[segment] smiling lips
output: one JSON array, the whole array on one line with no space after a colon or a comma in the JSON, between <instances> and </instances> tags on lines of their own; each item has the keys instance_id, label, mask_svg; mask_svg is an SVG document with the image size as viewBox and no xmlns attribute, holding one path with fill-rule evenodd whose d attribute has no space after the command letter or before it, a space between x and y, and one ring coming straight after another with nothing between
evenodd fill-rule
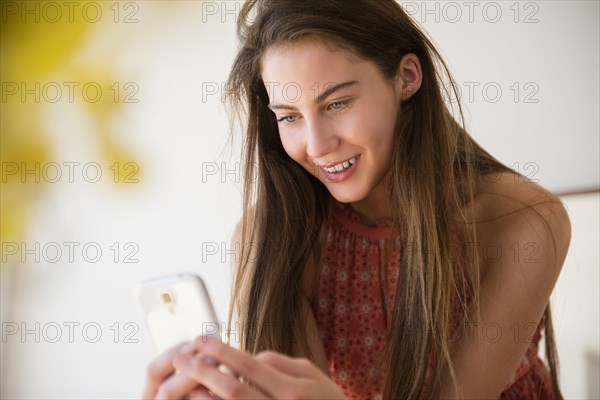
<instances>
[{"instance_id":1,"label":"smiling lips","mask_svg":"<svg viewBox=\"0 0 600 400\"><path fill-rule=\"evenodd\" d=\"M326 167L323 165L319 165L323 170L327 172L332 173L340 172L348 168L356 162L357 158L356 156L355 156L350 159L346 161L338 163L339 164L330 165Z\"/></svg>"},{"instance_id":2,"label":"smiling lips","mask_svg":"<svg viewBox=\"0 0 600 400\"><path fill-rule=\"evenodd\" d=\"M357 155L345 161L334 163L316 164L320 169L327 182L338 183L345 181L350 178L354 173L357 167L357 163L361 155Z\"/></svg>"}]
</instances>

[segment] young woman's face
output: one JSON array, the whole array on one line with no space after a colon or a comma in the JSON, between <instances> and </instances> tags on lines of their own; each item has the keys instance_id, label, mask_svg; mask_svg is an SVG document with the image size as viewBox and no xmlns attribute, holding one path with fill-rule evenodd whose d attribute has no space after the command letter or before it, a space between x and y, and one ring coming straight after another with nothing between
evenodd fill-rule
<instances>
[{"instance_id":1,"label":"young woman's face","mask_svg":"<svg viewBox=\"0 0 600 400\"><path fill-rule=\"evenodd\" d=\"M400 101L401 83L386 81L377 66L372 62L360 59L348 51L319 42L304 40L290 45L273 47L267 50L261 61L262 77L269 95L270 107L278 121L279 132L283 146L289 156L322 182L337 200L344 203L358 202L381 190L384 177L389 168L396 116Z\"/></svg>"}]
</instances>

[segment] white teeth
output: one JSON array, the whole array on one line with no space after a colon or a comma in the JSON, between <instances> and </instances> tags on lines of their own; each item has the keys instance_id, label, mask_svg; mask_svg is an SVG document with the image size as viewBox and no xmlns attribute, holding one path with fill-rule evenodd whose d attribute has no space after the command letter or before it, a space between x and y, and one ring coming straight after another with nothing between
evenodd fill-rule
<instances>
[{"instance_id":1,"label":"white teeth","mask_svg":"<svg viewBox=\"0 0 600 400\"><path fill-rule=\"evenodd\" d=\"M349 167L355 163L356 161L356 157L352 157L352 158L346 161L331 167L323 167L324 170L328 172L339 172Z\"/></svg>"}]
</instances>

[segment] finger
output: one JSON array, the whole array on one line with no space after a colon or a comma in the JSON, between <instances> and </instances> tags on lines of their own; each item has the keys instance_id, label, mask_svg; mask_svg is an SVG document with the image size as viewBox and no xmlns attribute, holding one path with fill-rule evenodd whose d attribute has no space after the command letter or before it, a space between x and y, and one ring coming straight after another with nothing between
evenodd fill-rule
<instances>
[{"instance_id":1,"label":"finger","mask_svg":"<svg viewBox=\"0 0 600 400\"><path fill-rule=\"evenodd\" d=\"M200 336L194 341L194 345L198 352L215 360L219 363L223 364L237 374L252 382L265 392L276 397L276 393L283 387L291 383L289 376L256 359L251 355L244 351L236 349L222 342L218 339L212 337Z\"/></svg>"},{"instance_id":2,"label":"finger","mask_svg":"<svg viewBox=\"0 0 600 400\"><path fill-rule=\"evenodd\" d=\"M298 378L314 377L316 373L322 373L312 362L304 358L295 358L279 353L272 351L264 351L255 356L256 359L285 374Z\"/></svg>"},{"instance_id":3,"label":"finger","mask_svg":"<svg viewBox=\"0 0 600 400\"><path fill-rule=\"evenodd\" d=\"M188 393L198 386L198 382L184 374L180 373L167 378L159 387L156 394L156 399L167 399L172 400L184 398Z\"/></svg>"},{"instance_id":4,"label":"finger","mask_svg":"<svg viewBox=\"0 0 600 400\"><path fill-rule=\"evenodd\" d=\"M203 387L199 387L199 388L192 390L188 395L188 399L191 400L208 400L219 399L216 397L211 395L209 391L205 388Z\"/></svg>"},{"instance_id":5,"label":"finger","mask_svg":"<svg viewBox=\"0 0 600 400\"><path fill-rule=\"evenodd\" d=\"M194 350L193 346L190 346L190 342L184 342L172 347L161 354L150 363L147 369L146 378L146 382L143 393L143 399L154 399L158 389L162 382L175 371L172 363L172 359L174 355L181 351L193 352Z\"/></svg>"},{"instance_id":6,"label":"finger","mask_svg":"<svg viewBox=\"0 0 600 400\"><path fill-rule=\"evenodd\" d=\"M264 395L257 392L231 375L221 373L216 365L204 361L201 357L197 357L184 355L179 355L174 358L174 365L186 375L200 383L216 396L220 398L231 399L267 399Z\"/></svg>"}]
</instances>

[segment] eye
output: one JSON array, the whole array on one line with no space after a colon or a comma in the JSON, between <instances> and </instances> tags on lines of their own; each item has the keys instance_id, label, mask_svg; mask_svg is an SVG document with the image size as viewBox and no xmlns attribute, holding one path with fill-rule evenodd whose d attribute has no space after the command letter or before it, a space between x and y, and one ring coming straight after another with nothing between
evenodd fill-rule
<instances>
[{"instance_id":1,"label":"eye","mask_svg":"<svg viewBox=\"0 0 600 400\"><path fill-rule=\"evenodd\" d=\"M287 116L283 116L277 119L278 122L284 122L287 124L292 124L296 121L297 117L298 116L288 115Z\"/></svg>"},{"instance_id":2,"label":"eye","mask_svg":"<svg viewBox=\"0 0 600 400\"><path fill-rule=\"evenodd\" d=\"M347 100L342 100L338 101L335 101L329 104L328 107L328 108L333 110L335 111L340 110L344 108L348 105L349 101Z\"/></svg>"}]
</instances>

